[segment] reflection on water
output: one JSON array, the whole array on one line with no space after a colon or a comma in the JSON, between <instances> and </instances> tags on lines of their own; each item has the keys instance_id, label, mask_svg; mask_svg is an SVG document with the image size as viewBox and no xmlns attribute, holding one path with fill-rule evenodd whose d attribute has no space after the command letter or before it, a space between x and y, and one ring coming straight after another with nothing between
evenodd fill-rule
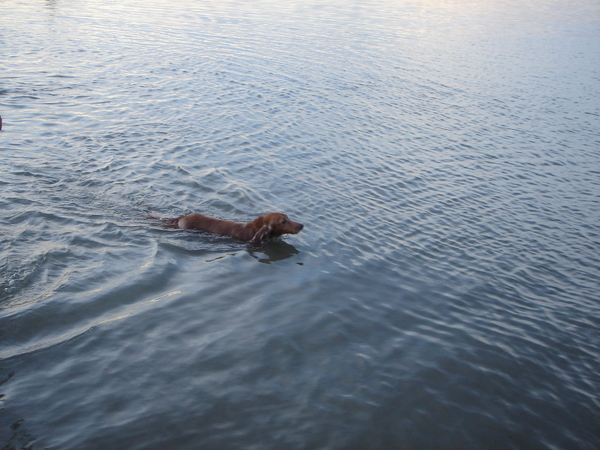
<instances>
[{"instance_id":1,"label":"reflection on water","mask_svg":"<svg viewBox=\"0 0 600 450\"><path fill-rule=\"evenodd\" d=\"M259 245L252 245L248 247L249 254L260 262L268 264L290 258L298 254L300 252L293 246L280 239L273 240L264 242Z\"/></svg>"},{"instance_id":2,"label":"reflection on water","mask_svg":"<svg viewBox=\"0 0 600 450\"><path fill-rule=\"evenodd\" d=\"M600 288L598 146L600 122L598 2L446 1L296 2L65 1L4 0L0 16L3 69L0 73L0 154L0 445L4 448L467 448L600 448L596 422L600 378L598 292ZM307 225L302 233L254 245L204 233L167 230L146 218L150 211L166 218L195 211L242 222L266 211L281 211Z\"/></svg>"}]
</instances>

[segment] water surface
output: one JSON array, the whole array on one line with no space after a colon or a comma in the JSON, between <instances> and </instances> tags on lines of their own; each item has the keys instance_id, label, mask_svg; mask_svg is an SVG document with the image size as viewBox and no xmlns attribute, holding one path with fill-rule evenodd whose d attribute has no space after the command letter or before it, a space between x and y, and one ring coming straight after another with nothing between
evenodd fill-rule
<instances>
[{"instance_id":1,"label":"water surface","mask_svg":"<svg viewBox=\"0 0 600 450\"><path fill-rule=\"evenodd\" d=\"M600 448L600 250L600 6L596 1L394 1L278 2L6 0L0 6L0 115L5 119L0 142L0 439L3 448L500 448ZM283 211L306 226L300 234L254 246L207 234L163 229L146 215L173 216L195 212L243 222L270 211Z\"/></svg>"}]
</instances>

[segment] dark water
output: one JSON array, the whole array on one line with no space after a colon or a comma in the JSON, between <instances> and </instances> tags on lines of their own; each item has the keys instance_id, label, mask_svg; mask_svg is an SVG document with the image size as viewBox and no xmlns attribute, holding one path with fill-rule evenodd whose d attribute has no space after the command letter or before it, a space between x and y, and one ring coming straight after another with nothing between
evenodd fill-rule
<instances>
[{"instance_id":1,"label":"dark water","mask_svg":"<svg viewBox=\"0 0 600 450\"><path fill-rule=\"evenodd\" d=\"M5 121L0 137L0 439L1 448L155 448L596 449L600 446L600 8L598 1L405 1L269 2L4 0L0 5L0 113ZM255 246L203 234L162 229L145 215L174 216L194 211L243 222L268 211L281 211L306 225L301 234Z\"/></svg>"}]
</instances>

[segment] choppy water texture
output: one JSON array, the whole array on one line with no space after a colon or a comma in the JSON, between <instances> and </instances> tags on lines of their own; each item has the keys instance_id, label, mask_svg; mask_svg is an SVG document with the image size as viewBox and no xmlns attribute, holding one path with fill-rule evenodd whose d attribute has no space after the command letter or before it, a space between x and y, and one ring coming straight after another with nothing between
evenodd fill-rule
<instances>
[{"instance_id":1,"label":"choppy water texture","mask_svg":"<svg viewBox=\"0 0 600 450\"><path fill-rule=\"evenodd\" d=\"M0 111L5 123L0 138L0 441L2 448L272 448L475 449L600 448L600 4L594 0L576 2L503 0L491 1L192 1L4 0L0 5ZM244 222L268 211L282 211L306 226L300 234L254 246L207 234L163 229L146 215L171 216L197 212Z\"/></svg>"}]
</instances>

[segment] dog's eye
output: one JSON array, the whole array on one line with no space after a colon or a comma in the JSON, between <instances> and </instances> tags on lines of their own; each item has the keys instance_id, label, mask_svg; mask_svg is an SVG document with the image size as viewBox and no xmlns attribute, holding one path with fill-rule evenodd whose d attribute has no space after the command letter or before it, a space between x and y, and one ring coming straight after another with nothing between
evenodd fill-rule
<instances>
[{"instance_id":1,"label":"dog's eye","mask_svg":"<svg viewBox=\"0 0 600 450\"><path fill-rule=\"evenodd\" d=\"M288 223L287 222L286 218L285 220L284 218L281 223L284 224Z\"/></svg>"}]
</instances>

